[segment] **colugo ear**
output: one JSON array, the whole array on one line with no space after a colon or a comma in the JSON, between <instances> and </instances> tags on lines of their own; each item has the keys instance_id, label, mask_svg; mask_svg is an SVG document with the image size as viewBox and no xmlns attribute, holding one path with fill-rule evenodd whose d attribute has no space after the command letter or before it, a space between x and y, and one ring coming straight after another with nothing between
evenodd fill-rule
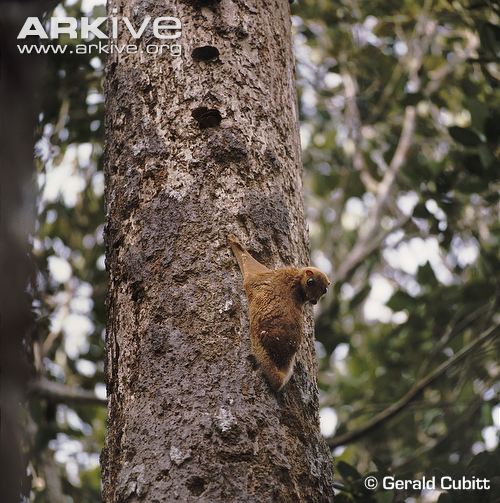
<instances>
[{"instance_id":1,"label":"colugo ear","mask_svg":"<svg viewBox=\"0 0 500 503\"><path fill-rule=\"evenodd\" d=\"M312 270L308 269L307 268L305 272L307 277L310 277L314 275L314 272Z\"/></svg>"}]
</instances>

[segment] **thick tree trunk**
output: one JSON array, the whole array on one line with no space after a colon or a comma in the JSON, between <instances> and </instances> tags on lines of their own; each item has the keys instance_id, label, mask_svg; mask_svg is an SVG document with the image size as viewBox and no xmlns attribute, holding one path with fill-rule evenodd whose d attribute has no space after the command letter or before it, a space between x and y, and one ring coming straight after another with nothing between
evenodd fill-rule
<instances>
[{"instance_id":1,"label":"thick tree trunk","mask_svg":"<svg viewBox=\"0 0 500 503\"><path fill-rule=\"evenodd\" d=\"M311 316L308 312L306 340L299 353L294 376L281 394L273 393L250 357L247 310L240 272L225 240L229 232L238 235L264 264L274 267L286 264L307 265L307 239L302 198L301 167L288 0L150 1L137 2L113 1L107 6L139 25L145 16L177 16L182 20L181 57L137 55L108 57L106 86L107 120L107 262L110 275L107 338L107 373L109 400L109 427L104 458L104 501L180 501L303 502L331 501L333 493L330 456L319 432L315 360ZM145 32L146 44L155 42L151 33ZM119 44L127 42L122 32Z\"/></svg>"}]
</instances>

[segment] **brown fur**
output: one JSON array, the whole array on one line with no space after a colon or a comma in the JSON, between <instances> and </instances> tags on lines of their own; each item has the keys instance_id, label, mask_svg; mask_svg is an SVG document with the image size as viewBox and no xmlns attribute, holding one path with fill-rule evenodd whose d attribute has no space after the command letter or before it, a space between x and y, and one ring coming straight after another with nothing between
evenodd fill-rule
<instances>
[{"instance_id":1,"label":"brown fur","mask_svg":"<svg viewBox=\"0 0 500 503\"><path fill-rule=\"evenodd\" d=\"M295 355L300 346L303 336L303 305L307 302L315 304L326 291L330 282L327 276L319 270L313 267L302 268L288 267L272 270L255 260L234 235L229 235L228 240L243 275L243 283L248 299L250 327L251 350L273 388L279 390L287 383L293 371Z\"/></svg>"}]
</instances>

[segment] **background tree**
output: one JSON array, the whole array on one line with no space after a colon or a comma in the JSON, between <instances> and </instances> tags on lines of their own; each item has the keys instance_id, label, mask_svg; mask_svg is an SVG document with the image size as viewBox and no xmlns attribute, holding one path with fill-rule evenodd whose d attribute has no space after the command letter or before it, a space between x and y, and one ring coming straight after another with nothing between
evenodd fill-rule
<instances>
[{"instance_id":1,"label":"background tree","mask_svg":"<svg viewBox=\"0 0 500 503\"><path fill-rule=\"evenodd\" d=\"M34 318L31 311L31 299L26 290L33 279L34 271L33 262L30 258L30 246L29 237L33 233L35 220L34 193L33 131L36 121L39 94L35 92L34 83L40 75L40 59L28 56L24 58L18 53L15 42L17 34L27 16L40 15L44 3L27 3L21 6L6 2L3 6L0 21L0 89L2 116L0 127L1 142L0 191L1 216L0 221L0 260L2 275L0 294L2 342L1 349L1 481L0 493L4 502L19 501L21 497L29 495L30 486L26 471L27 459L24 442L21 405L26 397L27 386L32 368L31 340Z\"/></svg>"},{"instance_id":2,"label":"background tree","mask_svg":"<svg viewBox=\"0 0 500 503\"><path fill-rule=\"evenodd\" d=\"M336 476L348 490L336 498L380 499L393 497L390 493L362 494L359 477L345 462L364 474L371 469L392 470L411 479L438 469L455 474L498 466L498 371L495 359L498 343L473 347L457 365L451 358L496 326L498 271L498 8L494 2L334 2L302 0L293 4L301 131L304 152L306 205L316 266L331 268L338 285L329 305L324 300L316 322L320 360L320 399L323 430L337 459ZM61 490L76 501L97 502L99 490L98 456L103 440L105 409L101 406L67 400L76 387L102 395L104 260L102 242L102 131L101 56L51 55L45 81L45 101L37 150L40 168L39 226L33 243L40 270L36 306L40 321L37 335L43 343L39 371L50 382L65 386L63 394L46 393L31 402L36 434L32 457L33 495L41 501L47 497L47 476L59 473ZM364 430L368 423L406 396L415 385L451 360L451 365L376 429ZM58 14L104 16L103 7L70 1L55 9ZM393 162L403 132L412 127L403 161ZM375 206L379 189L389 185L387 201ZM365 431L345 444L345 433ZM230 255L224 255L225 267L234 267ZM278 259L274 249L261 259ZM483 502L485 494L468 495Z\"/></svg>"}]
</instances>

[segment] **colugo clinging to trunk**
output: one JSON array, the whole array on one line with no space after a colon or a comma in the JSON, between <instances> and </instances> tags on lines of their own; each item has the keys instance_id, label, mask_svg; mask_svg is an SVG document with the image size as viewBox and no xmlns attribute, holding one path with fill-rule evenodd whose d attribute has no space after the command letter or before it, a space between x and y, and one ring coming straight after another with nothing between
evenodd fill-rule
<instances>
[{"instance_id":1,"label":"colugo clinging to trunk","mask_svg":"<svg viewBox=\"0 0 500 503\"><path fill-rule=\"evenodd\" d=\"M276 390L280 391L290 378L293 371L295 356L303 339L303 307L305 303L315 304L327 291L330 281L326 275L318 269L313 267L298 268L294 267L287 267L271 270L253 258L233 234L228 236L228 241L237 260L243 277L243 283L248 300L251 348L253 354L271 385Z\"/></svg>"}]
</instances>

